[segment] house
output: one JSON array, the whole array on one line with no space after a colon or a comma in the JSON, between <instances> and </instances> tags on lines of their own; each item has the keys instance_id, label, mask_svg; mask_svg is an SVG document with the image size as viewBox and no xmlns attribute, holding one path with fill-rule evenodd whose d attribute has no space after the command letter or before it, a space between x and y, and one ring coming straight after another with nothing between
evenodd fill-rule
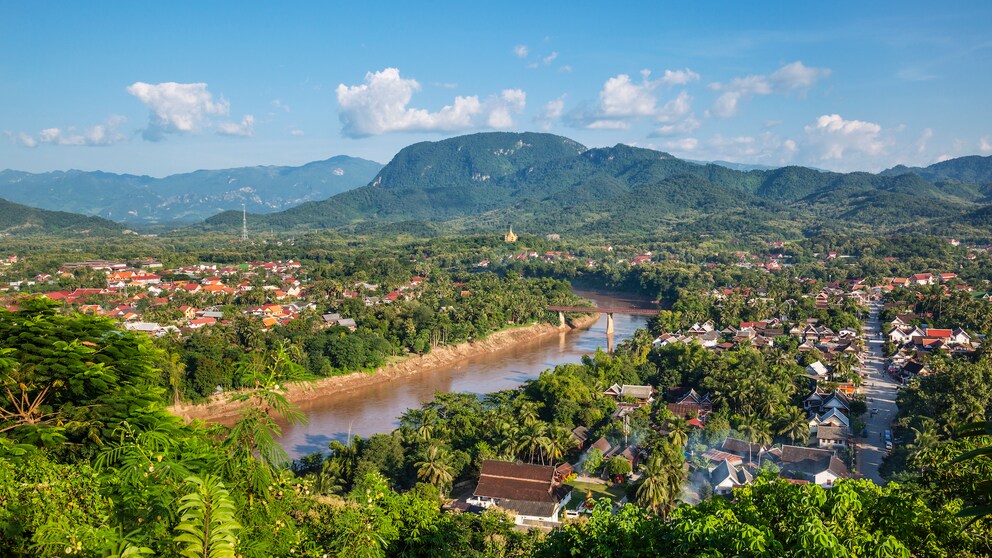
<instances>
[{"instance_id":1,"label":"house","mask_svg":"<svg viewBox=\"0 0 992 558\"><path fill-rule=\"evenodd\" d=\"M832 450L826 449L801 447L790 445L783 445L779 462L782 474L788 478L810 481L826 488L832 487L837 480L848 476L848 470L845 464L838 459Z\"/></svg>"},{"instance_id":2,"label":"house","mask_svg":"<svg viewBox=\"0 0 992 558\"><path fill-rule=\"evenodd\" d=\"M602 394L618 399L627 398L632 398L643 404L648 404L653 402L654 387L647 385L631 385L625 384L622 386L614 384Z\"/></svg>"},{"instance_id":3,"label":"house","mask_svg":"<svg viewBox=\"0 0 992 558\"><path fill-rule=\"evenodd\" d=\"M834 426L818 426L816 436L818 447L828 449L846 448L848 435L846 428Z\"/></svg>"},{"instance_id":4,"label":"house","mask_svg":"<svg viewBox=\"0 0 992 558\"><path fill-rule=\"evenodd\" d=\"M806 373L810 376L816 378L825 378L828 374L828 370L826 366L820 361L816 361L806 367Z\"/></svg>"},{"instance_id":5,"label":"house","mask_svg":"<svg viewBox=\"0 0 992 558\"><path fill-rule=\"evenodd\" d=\"M579 449L584 449L588 441L589 432L587 427L581 425L576 427L571 430L571 438Z\"/></svg>"},{"instance_id":6,"label":"house","mask_svg":"<svg viewBox=\"0 0 992 558\"><path fill-rule=\"evenodd\" d=\"M485 508L497 506L513 514L516 525L530 525L559 522L559 513L569 500L572 489L555 481L555 467L485 460L482 464L478 485L472 495L468 500L469 504Z\"/></svg>"},{"instance_id":7,"label":"house","mask_svg":"<svg viewBox=\"0 0 992 558\"><path fill-rule=\"evenodd\" d=\"M713 489L716 494L724 495L732 493L733 489L737 487L749 484L753 481L753 476L748 472L746 468L733 465L729 460L724 460L713 468L709 470L710 483Z\"/></svg>"}]
</instances>

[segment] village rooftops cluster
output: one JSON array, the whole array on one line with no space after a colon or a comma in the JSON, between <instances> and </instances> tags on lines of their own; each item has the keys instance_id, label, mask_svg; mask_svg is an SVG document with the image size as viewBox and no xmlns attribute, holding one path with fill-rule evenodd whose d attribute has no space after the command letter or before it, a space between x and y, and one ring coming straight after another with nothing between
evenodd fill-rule
<instances>
[{"instance_id":1,"label":"village rooftops cluster","mask_svg":"<svg viewBox=\"0 0 992 558\"><path fill-rule=\"evenodd\" d=\"M295 261L251 261L234 265L200 264L160 270L163 266L155 260L143 259L128 264L106 260L90 260L63 264L54 274L40 274L31 281L10 283L4 290L17 289L24 286L53 285L63 276L71 277L74 270L85 268L106 274L106 286L97 288L82 288L44 292L45 297L73 307L82 312L111 318L123 323L126 329L157 335L178 331L193 330L219 323L226 323L228 318L219 310L220 306L259 287L268 303L241 308L241 313L258 318L264 330L299 318L303 311L317 309L303 283L302 265ZM357 281L352 288L340 293L342 298L361 298L369 306L410 299L416 296L424 281L424 277L413 277L409 283L381 297L373 296L379 285ZM143 319L146 311L161 307L174 307L181 317L176 321L161 324ZM323 318L325 327L340 326L353 330L358 327L353 319L327 313ZM260 287L252 280L263 276L265 284ZM158 273L151 273L148 269L158 269Z\"/></svg>"},{"instance_id":2,"label":"village rooftops cluster","mask_svg":"<svg viewBox=\"0 0 992 558\"><path fill-rule=\"evenodd\" d=\"M732 349L744 343L757 348L774 346L775 337L790 336L800 340L798 350L803 353L818 349L827 360L834 360L839 354L848 353L862 354L863 344L857 331L850 329L843 329L836 332L825 326L820 325L817 319L809 319L798 325L786 325L777 318L753 322L740 322L739 327L729 326L719 331L712 321L694 324L684 331L662 334L653 341L653 345L662 347L677 343L687 344L697 343L704 347L718 352Z\"/></svg>"}]
</instances>

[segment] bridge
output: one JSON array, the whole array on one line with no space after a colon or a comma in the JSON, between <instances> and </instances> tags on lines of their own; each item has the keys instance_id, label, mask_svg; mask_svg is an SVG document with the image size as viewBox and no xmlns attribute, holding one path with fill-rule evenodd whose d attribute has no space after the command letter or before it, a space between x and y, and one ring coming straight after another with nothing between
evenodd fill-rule
<instances>
[{"instance_id":1,"label":"bridge","mask_svg":"<svg viewBox=\"0 0 992 558\"><path fill-rule=\"evenodd\" d=\"M659 314L660 309L650 309L623 307L590 307L568 306L549 306L545 308L550 311L557 311L559 314L560 325L565 326L565 321L564 312L570 312L593 313L606 313L608 318L606 332L608 336L614 334L614 325L613 314L617 313L622 314L626 314L652 316Z\"/></svg>"}]
</instances>

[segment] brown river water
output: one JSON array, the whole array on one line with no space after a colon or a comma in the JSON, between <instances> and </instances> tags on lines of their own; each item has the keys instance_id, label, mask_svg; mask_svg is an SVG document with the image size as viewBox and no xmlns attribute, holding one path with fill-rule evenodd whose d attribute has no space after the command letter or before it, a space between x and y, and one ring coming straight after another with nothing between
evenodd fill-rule
<instances>
[{"instance_id":1,"label":"brown river water","mask_svg":"<svg viewBox=\"0 0 992 558\"><path fill-rule=\"evenodd\" d=\"M417 407L432 398L435 392L468 392L481 394L514 388L557 365L580 362L582 355L594 353L598 347L607 350L609 341L606 332L607 318L604 314L590 327L539 338L533 342L519 344L497 351L473 356L455 364L433 368L386 383L366 386L305 401L299 405L310 421L306 426L283 425L282 445L293 459L317 451L326 451L329 441L336 440L345 443L350 436L389 432L398 427L398 417L408 409ZM602 294L577 290L575 294L592 300L600 307L652 307L647 301L619 294ZM618 343L630 337L637 328L642 327L648 318L641 316L614 314L615 330L612 342Z\"/></svg>"}]
</instances>

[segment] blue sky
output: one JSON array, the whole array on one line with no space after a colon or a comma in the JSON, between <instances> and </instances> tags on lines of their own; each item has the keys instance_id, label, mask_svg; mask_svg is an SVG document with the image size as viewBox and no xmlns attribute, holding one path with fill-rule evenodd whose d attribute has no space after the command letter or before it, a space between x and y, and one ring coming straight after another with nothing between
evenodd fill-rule
<instances>
[{"instance_id":1,"label":"blue sky","mask_svg":"<svg viewBox=\"0 0 992 558\"><path fill-rule=\"evenodd\" d=\"M920 165L967 154L992 155L992 122L987 100L992 82L992 2L957 2L938 7L932 2L726 2L712 3L472 2L284 3L266 2L2 2L0 11L0 167L37 172L73 168L159 176L198 169L270 164L295 165L344 153L384 162L410 143L488 130L545 131L569 137L591 147L624 143L667 151L679 157L779 165L800 164L836 170L879 170L899 163Z\"/></svg>"}]
</instances>

